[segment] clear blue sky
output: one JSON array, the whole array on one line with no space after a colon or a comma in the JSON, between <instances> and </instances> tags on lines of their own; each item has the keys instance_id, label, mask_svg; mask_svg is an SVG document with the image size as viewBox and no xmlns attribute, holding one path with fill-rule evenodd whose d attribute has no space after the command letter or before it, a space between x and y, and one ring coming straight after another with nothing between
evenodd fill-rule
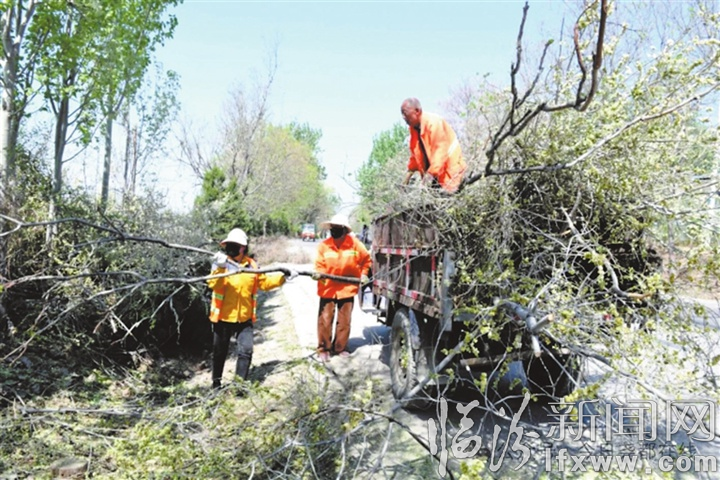
<instances>
[{"instance_id":1,"label":"clear blue sky","mask_svg":"<svg viewBox=\"0 0 720 480\"><path fill-rule=\"evenodd\" d=\"M295 121L322 130L321 159L328 173L328 182L342 198L346 211L357 200L346 179L368 158L374 136L401 120L399 112L400 102L409 95L419 98L425 110L443 113L442 105L462 83L489 72L496 83L506 83L510 66L515 54L515 44L524 1L414 2L273 2L186 0L175 11L179 22L174 38L158 51L158 57L165 67L180 73L183 115L213 131L231 90L241 84L249 92L254 77L265 77L269 55L277 49L278 67L270 98L270 121L279 125ZM540 44L548 35L540 32L559 32L563 13L569 9L564 1L531 1L525 38L530 45ZM180 191L182 201L187 202L187 187L177 188L177 177L174 171L169 178L161 178L161 187ZM171 204L175 194L170 192Z\"/></svg>"}]
</instances>

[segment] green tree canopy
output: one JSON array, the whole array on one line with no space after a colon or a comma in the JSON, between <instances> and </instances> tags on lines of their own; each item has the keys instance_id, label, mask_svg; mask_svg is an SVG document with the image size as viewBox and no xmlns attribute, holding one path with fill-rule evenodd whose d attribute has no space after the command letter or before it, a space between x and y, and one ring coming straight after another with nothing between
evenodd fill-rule
<instances>
[{"instance_id":1,"label":"green tree canopy","mask_svg":"<svg viewBox=\"0 0 720 480\"><path fill-rule=\"evenodd\" d=\"M328 214L332 207L333 199L323 182L325 173L317 157L319 139L322 133L305 125L291 124L287 126L278 126L262 123L259 130L254 132L252 138L243 135L247 130L244 123L228 129L228 135L214 166L206 174L203 184L203 193L195 205L203 210L213 202L227 202L222 211L241 211L236 221L243 221L243 226L251 235L294 234L302 223L316 223L319 217Z\"/></svg>"},{"instance_id":2,"label":"green tree canopy","mask_svg":"<svg viewBox=\"0 0 720 480\"><path fill-rule=\"evenodd\" d=\"M373 146L367 161L361 166L357 173L357 178L362 209L372 214L384 210L384 205L397 196L398 186L402 183L408 155L407 139L409 135L407 126L398 121L391 129L380 132L373 140Z\"/></svg>"}]
</instances>

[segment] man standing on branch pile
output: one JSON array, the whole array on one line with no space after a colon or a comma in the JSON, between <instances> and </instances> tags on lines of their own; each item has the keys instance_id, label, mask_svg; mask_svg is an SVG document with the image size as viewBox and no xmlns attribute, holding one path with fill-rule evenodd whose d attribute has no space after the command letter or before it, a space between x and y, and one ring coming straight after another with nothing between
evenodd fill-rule
<instances>
[{"instance_id":1,"label":"man standing on branch pile","mask_svg":"<svg viewBox=\"0 0 720 480\"><path fill-rule=\"evenodd\" d=\"M328 361L331 353L344 357L350 356L346 349L350 333L351 319L355 296L359 289L358 283L346 283L322 277L322 273L339 276L356 278L363 284L367 284L372 259L362 242L350 234L351 228L346 217L338 214L328 221L321 224L321 228L330 230L330 237L319 244L313 277L317 282L317 292L320 297L318 319L318 356L322 362ZM334 339L333 336L333 325L337 309L337 324Z\"/></svg>"},{"instance_id":2,"label":"man standing on branch pile","mask_svg":"<svg viewBox=\"0 0 720 480\"><path fill-rule=\"evenodd\" d=\"M281 272L266 274L242 273L206 280L212 291L212 298L210 312L210 320L213 324L213 359L212 384L215 389L220 388L222 375L231 337L237 335L236 342L237 356L236 375L244 380L247 379L253 353L253 325L256 320L257 298L258 290L267 291L279 287L286 282L285 274ZM256 262L248 256L248 237L243 230L236 228L231 230L227 236L220 244L224 250L215 254L212 267L212 275L236 272L241 268L258 269Z\"/></svg>"},{"instance_id":3,"label":"man standing on branch pile","mask_svg":"<svg viewBox=\"0 0 720 480\"><path fill-rule=\"evenodd\" d=\"M423 111L418 98L408 98L401 104L401 114L409 127L410 135L410 157L407 167L408 171L403 184L408 184L414 172L419 172L422 179L428 174L432 179L433 185L438 185L450 194L456 192L462 182L467 166L463 159L460 145L453 129L443 118L438 115Z\"/></svg>"}]
</instances>

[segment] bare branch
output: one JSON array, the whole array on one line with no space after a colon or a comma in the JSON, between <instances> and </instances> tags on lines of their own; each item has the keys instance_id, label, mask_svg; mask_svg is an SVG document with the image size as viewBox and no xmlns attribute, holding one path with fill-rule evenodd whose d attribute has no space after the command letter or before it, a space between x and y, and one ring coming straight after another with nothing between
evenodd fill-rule
<instances>
[{"instance_id":1,"label":"bare branch","mask_svg":"<svg viewBox=\"0 0 720 480\"><path fill-rule=\"evenodd\" d=\"M4 219L15 224L14 228L8 231L0 233L0 238L7 236L23 228L40 227L65 223L78 223L113 235L112 241L123 241L141 242L157 244L167 248L183 250L210 255L216 253L205 249L191 246L173 243L160 239L129 234L116 227L109 227L97 224L84 219L71 217L51 221L33 222L24 222L0 213L0 218ZM91 277L129 274L140 278L141 282L121 288L132 288L146 284L161 283L195 283L213 278L220 278L240 273L265 274L263 273L281 272L291 276L291 269L284 266L267 267L259 269L245 268L228 259L229 263L236 266L235 271L224 274L182 278L158 278L148 279L137 273L124 271L120 272L98 272L69 276L33 276L12 281L6 286L10 288L13 284L36 280L68 280ZM360 283L361 279L309 271L296 271L297 275L310 276L314 275L324 278L350 283Z\"/></svg>"},{"instance_id":2,"label":"bare branch","mask_svg":"<svg viewBox=\"0 0 720 480\"><path fill-rule=\"evenodd\" d=\"M577 110L582 112L586 110L594 97L597 90L598 82L598 73L602 64L602 60L604 40L607 18L607 0L601 0L600 18L598 30L598 38L596 46L596 50L593 56L593 66L591 80L591 87L584 101L582 101L580 92L578 90L578 96L577 100L579 105Z\"/></svg>"},{"instance_id":3,"label":"bare branch","mask_svg":"<svg viewBox=\"0 0 720 480\"><path fill-rule=\"evenodd\" d=\"M607 0L600 0L601 11L598 30L598 36L593 57L593 64L591 78L591 86L587 95L583 96L582 92L587 73L580 49L578 19L574 28L574 38L575 52L581 74L575 99L571 102L555 105L550 105L545 102L541 102L533 108L528 109L517 118L518 112L527 102L539 81L546 55L550 45L550 41L545 44L535 77L521 98L517 92L516 79L522 59L522 51L521 44L527 13L529 6L527 1L523 9L523 14L516 44L516 59L511 69L511 104L508 112L493 138L491 145L486 152L487 162L484 171L465 177L462 187L472 184L485 177L499 174L493 170L496 153L507 139L518 135L529 126L531 121L541 113L549 113L573 108L579 111L585 111L594 97L598 86L598 77L602 62L602 56L607 15ZM504 174L526 172L525 168L517 170L505 170ZM533 171L539 169L527 169Z\"/></svg>"},{"instance_id":4,"label":"bare branch","mask_svg":"<svg viewBox=\"0 0 720 480\"><path fill-rule=\"evenodd\" d=\"M720 83L716 83L703 92L697 94L687 98L678 103L658 112L637 117L629 121L608 135L599 140L590 148L570 162L521 168L508 169L497 171L487 171L468 177L465 183L467 185L474 183L484 177L493 176L514 175L535 172L548 172L571 168L591 157L602 148L607 145L638 124L646 123L671 114L688 106L689 104L694 103L720 89Z\"/></svg>"},{"instance_id":5,"label":"bare branch","mask_svg":"<svg viewBox=\"0 0 720 480\"><path fill-rule=\"evenodd\" d=\"M88 414L106 416L118 416L138 418L143 417L142 412L138 411L128 411L118 410L90 409L82 408L74 409L68 408L48 409L30 408L24 407L19 410L22 415L53 414Z\"/></svg>"}]
</instances>

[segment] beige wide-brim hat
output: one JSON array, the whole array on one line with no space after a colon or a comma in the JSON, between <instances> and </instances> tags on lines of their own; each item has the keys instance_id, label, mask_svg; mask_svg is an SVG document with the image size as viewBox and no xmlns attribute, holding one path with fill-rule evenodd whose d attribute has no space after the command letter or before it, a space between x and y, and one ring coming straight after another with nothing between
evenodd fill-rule
<instances>
[{"instance_id":1,"label":"beige wide-brim hat","mask_svg":"<svg viewBox=\"0 0 720 480\"><path fill-rule=\"evenodd\" d=\"M332 225L342 226L346 228L348 232L353 231L349 224L348 218L344 215L340 214L335 214L331 219L320 224L320 228L325 229L330 229Z\"/></svg>"}]
</instances>

